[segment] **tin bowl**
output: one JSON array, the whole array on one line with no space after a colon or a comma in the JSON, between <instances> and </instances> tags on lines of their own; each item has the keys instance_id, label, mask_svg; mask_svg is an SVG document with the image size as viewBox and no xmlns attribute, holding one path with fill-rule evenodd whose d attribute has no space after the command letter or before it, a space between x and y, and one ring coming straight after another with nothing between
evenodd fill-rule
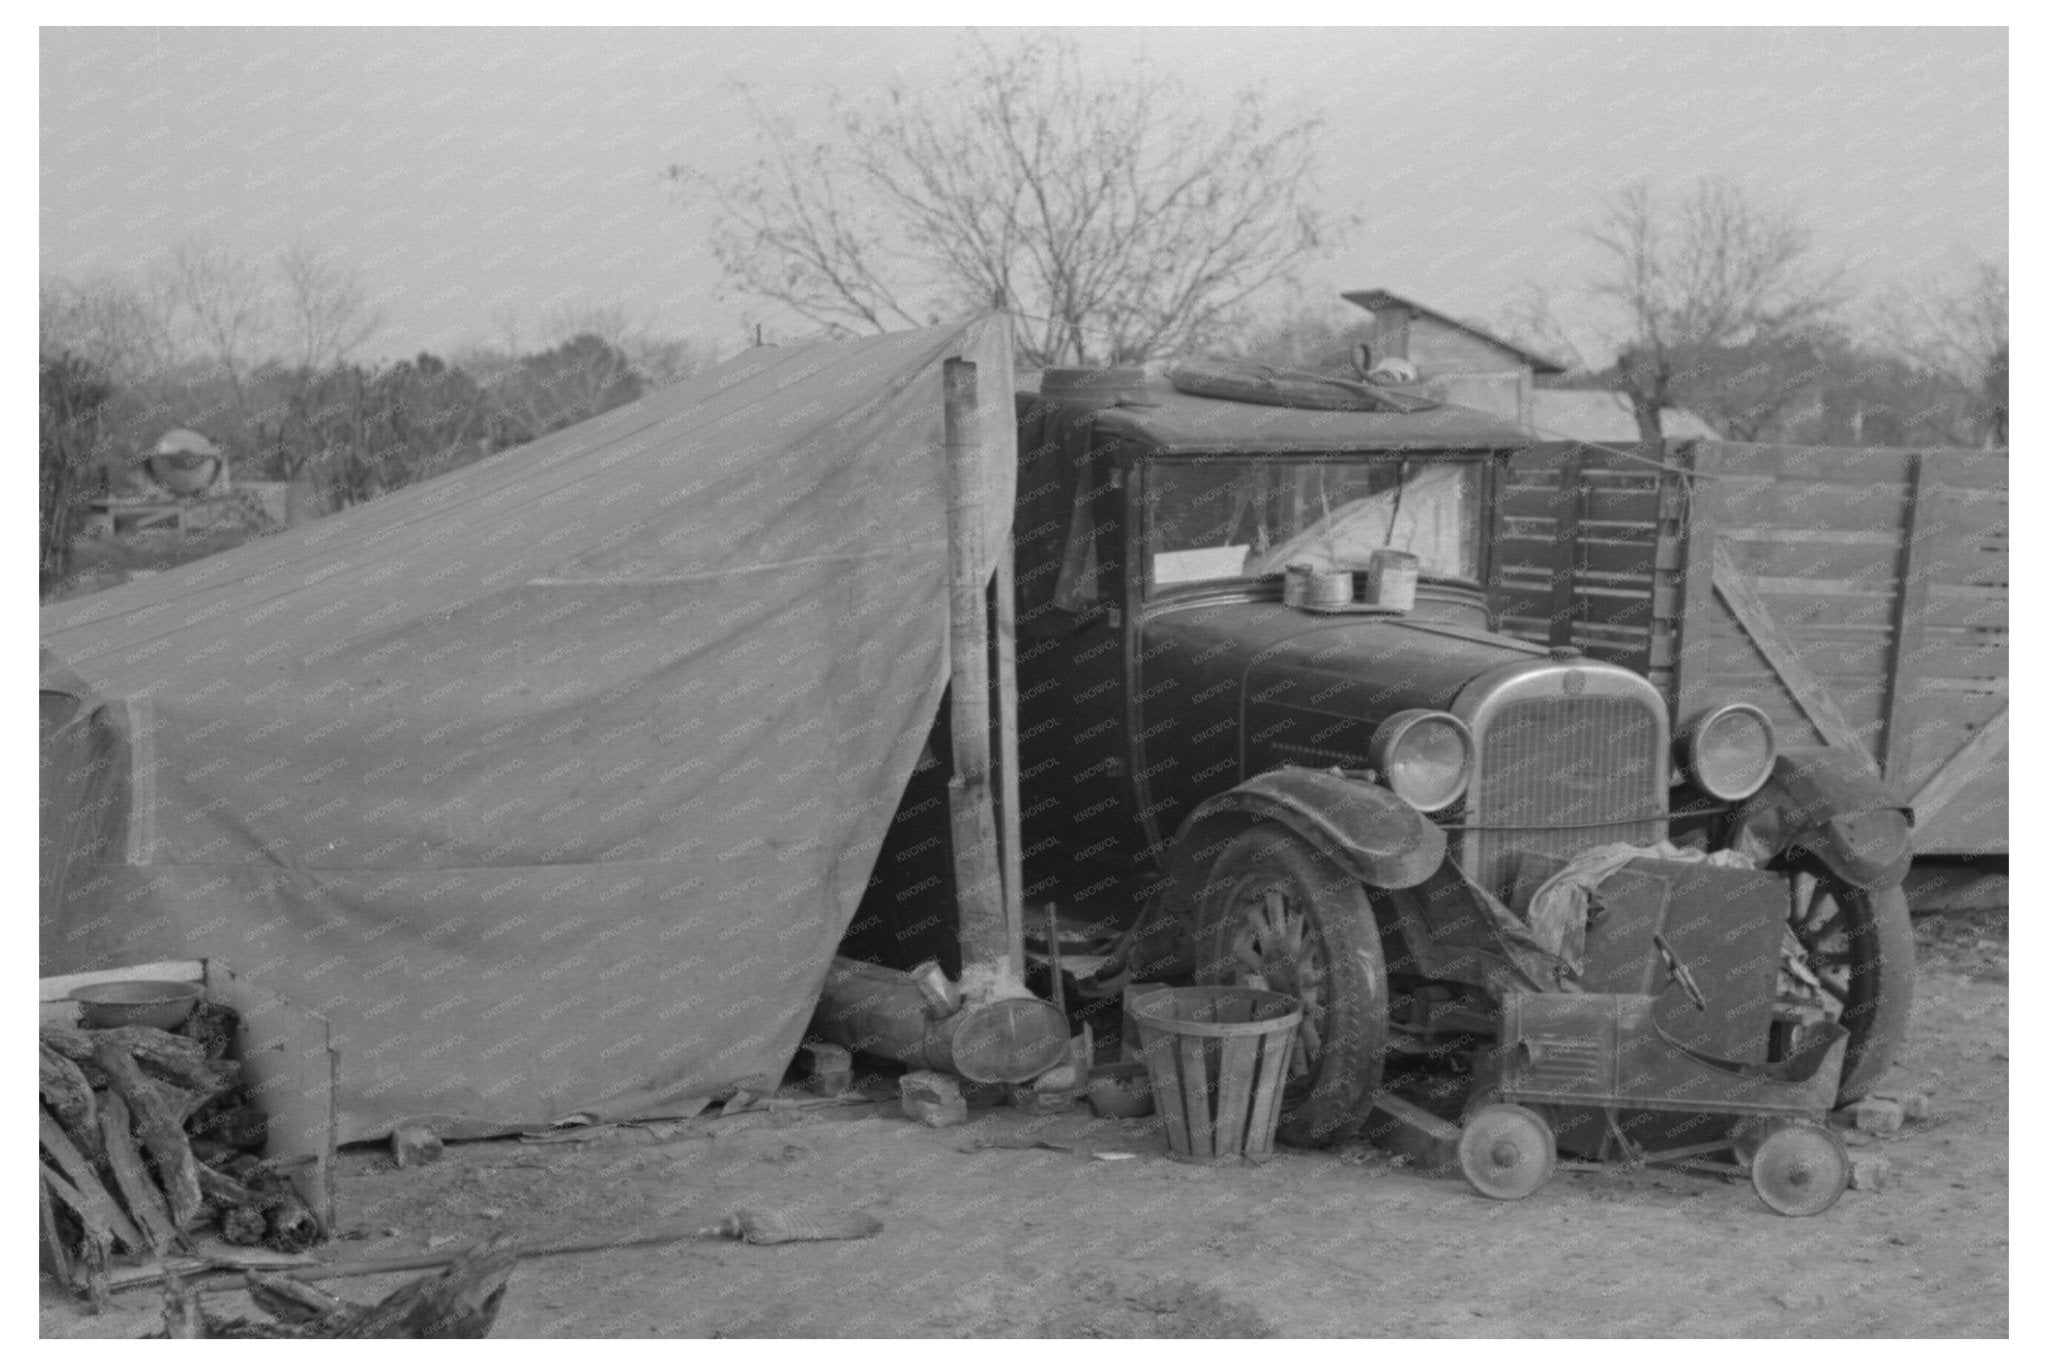
<instances>
[{"instance_id":1,"label":"tin bowl","mask_svg":"<svg viewBox=\"0 0 2048 1365\"><path fill-rule=\"evenodd\" d=\"M69 998L80 1005L80 1024L88 1030L133 1025L171 1030L185 1022L203 996L204 986L198 982L131 980L81 986L72 991Z\"/></svg>"},{"instance_id":2,"label":"tin bowl","mask_svg":"<svg viewBox=\"0 0 2048 1365\"><path fill-rule=\"evenodd\" d=\"M1089 1102L1095 1113L1102 1118L1137 1118L1152 1114L1155 1108L1149 1069L1143 1061L1097 1065L1093 1070L1088 1087Z\"/></svg>"}]
</instances>

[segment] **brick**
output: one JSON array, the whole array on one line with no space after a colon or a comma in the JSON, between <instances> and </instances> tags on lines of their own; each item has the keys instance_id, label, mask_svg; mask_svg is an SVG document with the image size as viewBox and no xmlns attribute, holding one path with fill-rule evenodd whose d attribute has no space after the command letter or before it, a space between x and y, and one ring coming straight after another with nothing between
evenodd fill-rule
<instances>
[{"instance_id":1,"label":"brick","mask_svg":"<svg viewBox=\"0 0 2048 1365\"><path fill-rule=\"evenodd\" d=\"M968 1121L967 1106L957 1082L951 1077L931 1071L913 1071L900 1078L899 1091L905 1117L929 1127L938 1128L958 1125Z\"/></svg>"},{"instance_id":2,"label":"brick","mask_svg":"<svg viewBox=\"0 0 2048 1365\"><path fill-rule=\"evenodd\" d=\"M390 1146L395 1165L401 1168L432 1163L440 1159L443 1153L443 1141L430 1130L419 1127L398 1127L390 1134Z\"/></svg>"},{"instance_id":3,"label":"brick","mask_svg":"<svg viewBox=\"0 0 2048 1365\"><path fill-rule=\"evenodd\" d=\"M852 1054L845 1048L829 1043L808 1043L802 1046L808 1062L808 1072L804 1084L812 1093L822 1096L836 1096L844 1093L850 1088L852 1080Z\"/></svg>"},{"instance_id":4,"label":"brick","mask_svg":"<svg viewBox=\"0 0 2048 1365\"><path fill-rule=\"evenodd\" d=\"M1875 1156L1860 1156L1851 1158L1849 1188L1860 1191L1880 1191L1891 1183L1891 1165L1887 1158Z\"/></svg>"},{"instance_id":5,"label":"brick","mask_svg":"<svg viewBox=\"0 0 2048 1365\"><path fill-rule=\"evenodd\" d=\"M1858 1101L1849 1108L1854 1126L1858 1131L1881 1136L1896 1133L1903 1127L1905 1116L1903 1108L1895 1101L1872 1097Z\"/></svg>"},{"instance_id":6,"label":"brick","mask_svg":"<svg viewBox=\"0 0 2048 1365\"><path fill-rule=\"evenodd\" d=\"M1906 1122L1924 1122L1930 1115L1931 1103L1929 1095L1918 1092L1877 1092L1872 1098L1894 1102L1899 1105Z\"/></svg>"}]
</instances>

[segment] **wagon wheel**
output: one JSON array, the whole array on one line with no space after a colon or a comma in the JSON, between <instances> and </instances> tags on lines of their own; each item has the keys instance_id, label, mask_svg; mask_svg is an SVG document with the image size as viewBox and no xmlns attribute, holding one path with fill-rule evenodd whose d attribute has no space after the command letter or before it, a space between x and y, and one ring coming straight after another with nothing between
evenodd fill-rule
<instances>
[{"instance_id":1,"label":"wagon wheel","mask_svg":"<svg viewBox=\"0 0 2048 1365\"><path fill-rule=\"evenodd\" d=\"M1554 1173L1557 1158L1554 1134L1543 1117L1529 1108L1513 1104L1493 1104L1476 1111L1465 1122L1457 1146L1461 1172L1476 1191L1493 1199L1508 1200L1524 1198L1540 1189Z\"/></svg>"},{"instance_id":2,"label":"wagon wheel","mask_svg":"<svg viewBox=\"0 0 2048 1365\"><path fill-rule=\"evenodd\" d=\"M1303 1017L1291 1051L1278 1138L1296 1146L1327 1146L1351 1134L1365 1120L1383 1065L1387 1027L1385 974L1377 931L1361 884L1305 842L1276 825L1260 824L1230 838L1213 864L1196 904L1197 976L1207 984L1257 985L1300 999Z\"/></svg>"},{"instance_id":3,"label":"wagon wheel","mask_svg":"<svg viewBox=\"0 0 2048 1365\"><path fill-rule=\"evenodd\" d=\"M1818 979L1825 1006L1849 1032L1838 1103L1847 1104L1868 1094L1880 1081L1902 1042L1911 1012L1915 953L1907 902L1900 886L1873 891L1857 887L1815 862L1793 866L1789 923L1811 973Z\"/></svg>"},{"instance_id":4,"label":"wagon wheel","mask_svg":"<svg viewBox=\"0 0 2048 1365\"><path fill-rule=\"evenodd\" d=\"M1739 1166L1748 1170L1765 1140L1775 1131L1786 1124L1784 1120L1758 1116L1748 1116L1739 1120L1730 1133L1730 1150Z\"/></svg>"},{"instance_id":5,"label":"wagon wheel","mask_svg":"<svg viewBox=\"0 0 2048 1365\"><path fill-rule=\"evenodd\" d=\"M1849 1176L1849 1159L1841 1139L1826 1129L1810 1123L1792 1123L1773 1129L1757 1147L1750 1167L1751 1182L1765 1205L1786 1216L1811 1216L1831 1208L1846 1188Z\"/></svg>"}]
</instances>

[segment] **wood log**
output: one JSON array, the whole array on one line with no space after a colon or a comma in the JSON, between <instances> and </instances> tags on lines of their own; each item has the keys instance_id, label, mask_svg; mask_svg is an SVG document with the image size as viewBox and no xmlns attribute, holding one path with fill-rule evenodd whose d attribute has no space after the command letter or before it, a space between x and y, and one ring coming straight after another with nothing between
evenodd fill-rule
<instances>
[{"instance_id":1,"label":"wood log","mask_svg":"<svg viewBox=\"0 0 2048 1365\"><path fill-rule=\"evenodd\" d=\"M98 1102L89 1081L79 1065L45 1044L39 1044L39 1088L43 1102L80 1149L96 1161L104 1154L98 1120Z\"/></svg>"},{"instance_id":2,"label":"wood log","mask_svg":"<svg viewBox=\"0 0 2048 1365\"><path fill-rule=\"evenodd\" d=\"M39 1216L43 1247L46 1254L44 1265L63 1287L76 1292L82 1288L72 1250L75 1239L68 1231L65 1219L61 1218L47 1178L39 1178Z\"/></svg>"},{"instance_id":3,"label":"wood log","mask_svg":"<svg viewBox=\"0 0 2048 1365\"><path fill-rule=\"evenodd\" d=\"M110 1243L103 1239L87 1237L80 1248L78 1263L84 1281L89 1311L94 1314L105 1311L110 1297Z\"/></svg>"},{"instance_id":4,"label":"wood log","mask_svg":"<svg viewBox=\"0 0 2048 1365\"><path fill-rule=\"evenodd\" d=\"M244 1151L260 1151L267 1139L267 1117L249 1104L247 1098L237 1088L216 1096L186 1122L187 1132L195 1141L202 1139L217 1146Z\"/></svg>"},{"instance_id":5,"label":"wood log","mask_svg":"<svg viewBox=\"0 0 2048 1365\"><path fill-rule=\"evenodd\" d=\"M135 1056L113 1037L95 1039L94 1055L109 1078L110 1088L125 1100L133 1117L135 1130L154 1162L174 1223L181 1229L192 1228L205 1211L196 1173L198 1166L182 1128L183 1108L162 1086L144 1077ZM102 1034L122 1032L109 1029Z\"/></svg>"},{"instance_id":6,"label":"wood log","mask_svg":"<svg viewBox=\"0 0 2048 1365\"><path fill-rule=\"evenodd\" d=\"M286 1322L308 1322L358 1307L345 1300L287 1276L251 1272L246 1275L249 1295L255 1304L273 1317Z\"/></svg>"},{"instance_id":7,"label":"wood log","mask_svg":"<svg viewBox=\"0 0 2048 1365\"><path fill-rule=\"evenodd\" d=\"M136 1144L126 1103L118 1093L108 1093L99 1116L106 1157L122 1199L153 1254L160 1257L176 1249L189 1249L189 1244L173 1222L161 1196L145 1169Z\"/></svg>"},{"instance_id":8,"label":"wood log","mask_svg":"<svg viewBox=\"0 0 2048 1365\"><path fill-rule=\"evenodd\" d=\"M41 1041L71 1060L90 1059L104 1069L102 1051L111 1044L135 1059L154 1079L184 1093L187 1114L210 1097L232 1087L240 1078L240 1066L234 1062L209 1060L200 1042L159 1029L132 1025L98 1030L77 1030L45 1025L41 1030Z\"/></svg>"},{"instance_id":9,"label":"wood log","mask_svg":"<svg viewBox=\"0 0 2048 1365\"><path fill-rule=\"evenodd\" d=\"M169 1339L205 1339L210 1335L196 1290L175 1274L167 1274L163 1280L164 1326L160 1336Z\"/></svg>"},{"instance_id":10,"label":"wood log","mask_svg":"<svg viewBox=\"0 0 2048 1365\"><path fill-rule=\"evenodd\" d=\"M42 1023L39 1028L39 1039L42 1045L50 1048L72 1061L81 1065L97 1065L93 1051L91 1034L83 1030Z\"/></svg>"},{"instance_id":11,"label":"wood log","mask_svg":"<svg viewBox=\"0 0 2048 1365\"><path fill-rule=\"evenodd\" d=\"M287 1253L302 1251L321 1241L321 1225L296 1188L275 1164L242 1155L229 1162L225 1171L199 1170L202 1187L213 1202L234 1207L235 1215L222 1214L223 1237L237 1245L254 1244L242 1239L253 1225L247 1214L259 1214L263 1226L258 1238L266 1245Z\"/></svg>"},{"instance_id":12,"label":"wood log","mask_svg":"<svg viewBox=\"0 0 2048 1365\"><path fill-rule=\"evenodd\" d=\"M231 1245L248 1247L263 1244L270 1231L266 1210L275 1202L275 1191L250 1186L202 1163L196 1168L202 1194L208 1206L217 1208L222 1239Z\"/></svg>"},{"instance_id":13,"label":"wood log","mask_svg":"<svg viewBox=\"0 0 2048 1365\"><path fill-rule=\"evenodd\" d=\"M202 1167L217 1169L236 1156L240 1154L236 1149L212 1139L195 1135L188 1127L188 1143Z\"/></svg>"},{"instance_id":14,"label":"wood log","mask_svg":"<svg viewBox=\"0 0 2048 1365\"><path fill-rule=\"evenodd\" d=\"M148 1251L146 1240L115 1199L108 1193L94 1169L47 1110L40 1110L39 1136L42 1147L57 1162L57 1170L44 1166L52 1191L79 1216L88 1233L87 1240L116 1238L139 1255Z\"/></svg>"},{"instance_id":15,"label":"wood log","mask_svg":"<svg viewBox=\"0 0 2048 1365\"><path fill-rule=\"evenodd\" d=\"M483 1243L464 1249L444 1271L396 1289L367 1313L335 1334L338 1338L480 1339L490 1334L519 1254L513 1234L501 1232Z\"/></svg>"},{"instance_id":16,"label":"wood log","mask_svg":"<svg viewBox=\"0 0 2048 1365\"><path fill-rule=\"evenodd\" d=\"M260 1211L266 1207L268 1202L264 1195L257 1190L202 1162L196 1172L205 1202L220 1208L250 1208Z\"/></svg>"},{"instance_id":17,"label":"wood log","mask_svg":"<svg viewBox=\"0 0 2048 1365\"><path fill-rule=\"evenodd\" d=\"M266 1215L268 1229L263 1244L279 1251L289 1253L307 1250L321 1241L321 1228L317 1218L294 1193L291 1200L273 1207Z\"/></svg>"},{"instance_id":18,"label":"wood log","mask_svg":"<svg viewBox=\"0 0 2048 1365\"><path fill-rule=\"evenodd\" d=\"M202 1000L176 1032L198 1043L208 1060L222 1060L232 1048L241 1029L239 1012L228 1006Z\"/></svg>"},{"instance_id":19,"label":"wood log","mask_svg":"<svg viewBox=\"0 0 2048 1365\"><path fill-rule=\"evenodd\" d=\"M81 1230L77 1248L64 1248L65 1254L73 1258L72 1285L75 1290L82 1281L92 1313L103 1310L111 1290L108 1264L113 1233L108 1218L110 1214L118 1216L118 1209L111 1209L112 1201L101 1190L99 1200L89 1199L45 1163L39 1163L43 1185L56 1199L77 1214Z\"/></svg>"},{"instance_id":20,"label":"wood log","mask_svg":"<svg viewBox=\"0 0 2048 1365\"><path fill-rule=\"evenodd\" d=\"M269 1228L265 1214L259 1209L246 1206L230 1206L221 1210L219 1215L222 1240L233 1246L252 1247L265 1243Z\"/></svg>"}]
</instances>

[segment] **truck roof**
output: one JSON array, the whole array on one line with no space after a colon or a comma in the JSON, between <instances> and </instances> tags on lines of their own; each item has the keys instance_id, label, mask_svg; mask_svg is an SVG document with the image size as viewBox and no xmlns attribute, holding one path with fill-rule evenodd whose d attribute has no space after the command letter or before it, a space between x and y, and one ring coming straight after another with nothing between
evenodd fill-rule
<instances>
[{"instance_id":1,"label":"truck roof","mask_svg":"<svg viewBox=\"0 0 2048 1365\"><path fill-rule=\"evenodd\" d=\"M1447 404L1416 413L1350 412L1274 406L1189 395L1162 385L1147 385L1142 398L1129 398L1095 412L1095 430L1127 437L1162 452L1184 454L1370 452L1506 452L1524 447L1540 439L1517 424L1477 410Z\"/></svg>"}]
</instances>

